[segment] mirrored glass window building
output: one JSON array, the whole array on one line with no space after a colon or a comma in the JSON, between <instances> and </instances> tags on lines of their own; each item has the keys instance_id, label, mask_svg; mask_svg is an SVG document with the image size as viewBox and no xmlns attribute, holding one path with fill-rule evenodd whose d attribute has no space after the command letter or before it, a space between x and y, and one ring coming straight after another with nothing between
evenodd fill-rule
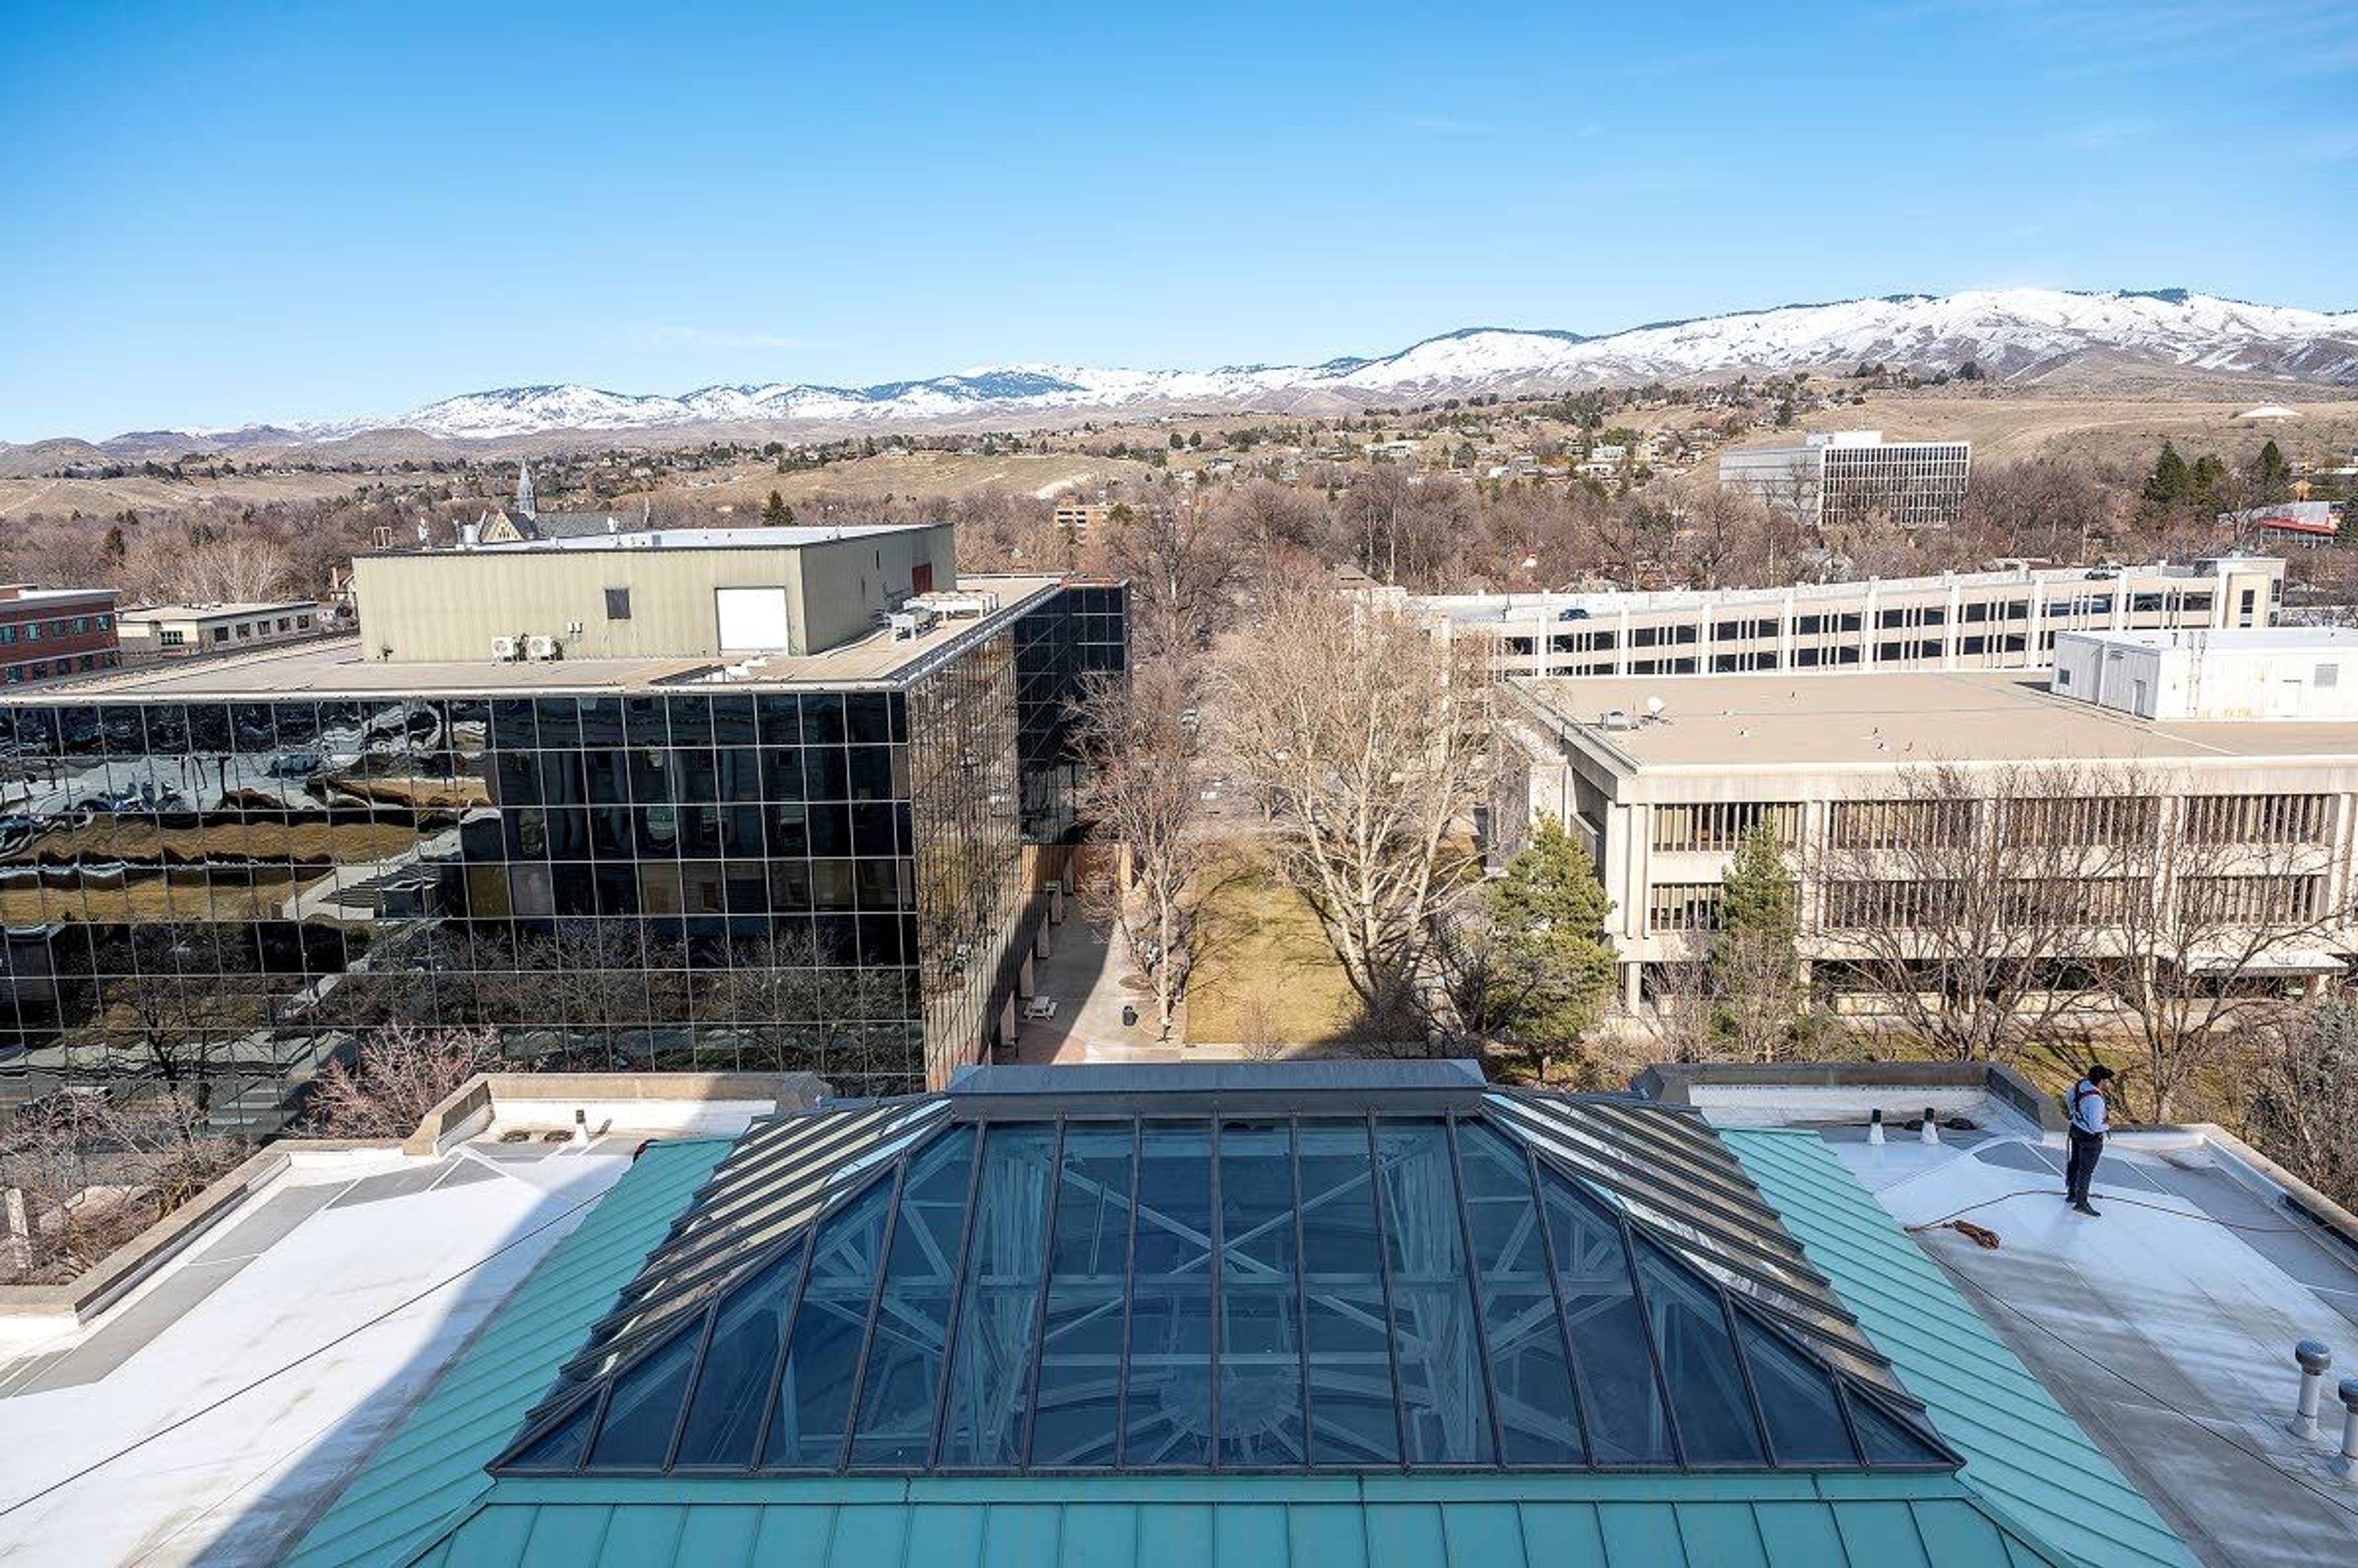
<instances>
[{"instance_id":1,"label":"mirrored glass window building","mask_svg":"<svg viewBox=\"0 0 2358 1568\"><path fill-rule=\"evenodd\" d=\"M1001 1023L1076 827L1069 705L1087 677L1126 669L1125 589L1050 578L968 579L878 615L874 628L814 653L422 662L377 656L364 577L362 638L78 684L0 707L0 1096L13 1099L85 1084L180 1090L223 1128L275 1127L317 1067L385 1024L484 1027L519 1067L817 1071L848 1094L918 1091L978 1056ZM622 597L648 604L672 589L640 563ZM724 597L700 579L681 595L692 609ZM467 572L481 557L444 551L448 572Z\"/></svg>"}]
</instances>

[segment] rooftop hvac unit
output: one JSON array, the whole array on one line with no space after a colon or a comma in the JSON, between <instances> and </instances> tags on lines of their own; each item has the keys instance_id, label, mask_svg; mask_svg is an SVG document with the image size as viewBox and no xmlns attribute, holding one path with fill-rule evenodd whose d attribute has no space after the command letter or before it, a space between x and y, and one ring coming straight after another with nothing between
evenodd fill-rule
<instances>
[{"instance_id":1,"label":"rooftop hvac unit","mask_svg":"<svg viewBox=\"0 0 2358 1568\"><path fill-rule=\"evenodd\" d=\"M557 655L557 645L555 638L546 634L531 634L525 640L525 654L528 659L535 661L547 661L556 659Z\"/></svg>"},{"instance_id":2,"label":"rooftop hvac unit","mask_svg":"<svg viewBox=\"0 0 2358 1568\"><path fill-rule=\"evenodd\" d=\"M932 630L936 623L937 616L930 607L919 607L894 611L889 616L889 623L894 639L921 637Z\"/></svg>"},{"instance_id":3,"label":"rooftop hvac unit","mask_svg":"<svg viewBox=\"0 0 2358 1568\"><path fill-rule=\"evenodd\" d=\"M492 658L496 662L515 662L520 656L519 638L514 636L501 635L492 639Z\"/></svg>"},{"instance_id":4,"label":"rooftop hvac unit","mask_svg":"<svg viewBox=\"0 0 2358 1568\"><path fill-rule=\"evenodd\" d=\"M1626 730L1634 727L1630 714L1626 710L1617 708L1605 711L1601 716L1600 722L1602 728L1608 730Z\"/></svg>"}]
</instances>

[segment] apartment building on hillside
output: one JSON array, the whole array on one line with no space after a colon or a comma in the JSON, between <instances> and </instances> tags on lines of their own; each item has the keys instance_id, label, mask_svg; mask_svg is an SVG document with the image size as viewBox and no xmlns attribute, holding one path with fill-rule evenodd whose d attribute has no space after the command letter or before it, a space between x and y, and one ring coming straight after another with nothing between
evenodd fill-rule
<instances>
[{"instance_id":1,"label":"apartment building on hillside","mask_svg":"<svg viewBox=\"0 0 2358 1568\"><path fill-rule=\"evenodd\" d=\"M1885 441L1880 431L1856 430L1812 434L1800 443L1731 449L1721 454L1718 472L1722 486L1747 493L1783 512L1818 525L1886 520L1906 527L1950 526L1961 519L1970 477L1971 448L1967 441Z\"/></svg>"},{"instance_id":2,"label":"apartment building on hillside","mask_svg":"<svg viewBox=\"0 0 2358 1568\"><path fill-rule=\"evenodd\" d=\"M2230 556L2206 560L2096 568L2032 568L1736 589L1548 594L1470 594L1410 598L1396 589L1377 590L1433 617L1446 634L1492 639L1492 669L1503 676L1676 676L1801 671L2035 669L2050 665L2061 633L2245 629L2273 625L2283 598L2284 562L2275 557Z\"/></svg>"},{"instance_id":3,"label":"apartment building on hillside","mask_svg":"<svg viewBox=\"0 0 2358 1568\"><path fill-rule=\"evenodd\" d=\"M2201 923L2201 952L2182 956L2229 979L2305 979L2341 973L2358 946L2351 912L2358 892L2358 719L2156 719L2066 696L2026 674L1908 672L1823 678L1704 677L1670 685L1629 678L1507 681L1499 699L1510 764L1497 816L1504 852L1531 816L1554 815L1587 845L1615 904L1608 925L1628 1004L1653 994L1666 972L1702 959L1718 925L1723 878L1742 838L1758 828L1771 833L1800 877L1805 953L1838 988L1843 961L1863 955L1866 932L1933 928L1962 881L2015 879L2024 912L2071 928L2057 957L2099 967L2120 957L2132 915L2152 926L2142 890L2189 902L2173 928ZM2299 933L2266 953L2237 946L2240 933L2266 925ZM1983 846L1987 855L1942 858L1942 845ZM2055 914L2056 898L2077 900L2067 918Z\"/></svg>"}]
</instances>

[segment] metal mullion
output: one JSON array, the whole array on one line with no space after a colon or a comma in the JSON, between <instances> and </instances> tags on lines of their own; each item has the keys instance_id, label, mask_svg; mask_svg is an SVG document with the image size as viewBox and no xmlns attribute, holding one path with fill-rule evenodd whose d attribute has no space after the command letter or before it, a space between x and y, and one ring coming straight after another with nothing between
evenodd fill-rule
<instances>
[{"instance_id":1,"label":"metal mullion","mask_svg":"<svg viewBox=\"0 0 2358 1568\"><path fill-rule=\"evenodd\" d=\"M707 1309L687 1380L683 1386L680 1406L658 1470L667 1473L673 1465L699 1378L704 1368L717 1327L718 1315L726 1299L725 1295L714 1300Z\"/></svg>"},{"instance_id":2,"label":"metal mullion","mask_svg":"<svg viewBox=\"0 0 2358 1568\"><path fill-rule=\"evenodd\" d=\"M1405 1397L1400 1369L1399 1328L1390 1258L1390 1238L1376 1118L1371 1111L1363 1118L1368 1144L1379 1279L1384 1297L1388 1359L1390 1367L1401 1468L1410 1467L1411 1453Z\"/></svg>"},{"instance_id":3,"label":"metal mullion","mask_svg":"<svg viewBox=\"0 0 2358 1568\"><path fill-rule=\"evenodd\" d=\"M1300 1400L1303 1419L1302 1462L1305 1467L1314 1465L1314 1416L1311 1389L1311 1346L1307 1306L1306 1252L1303 1210L1303 1192L1299 1156L1299 1118L1288 1117L1287 1121L1293 1204L1293 1271L1297 1310L1297 1331L1300 1362Z\"/></svg>"},{"instance_id":4,"label":"metal mullion","mask_svg":"<svg viewBox=\"0 0 2358 1568\"><path fill-rule=\"evenodd\" d=\"M1599 1461L1586 1417L1586 1408L1592 1396L1582 1363L1575 1356L1563 1306L1561 1265L1554 1249L1551 1227L1548 1223L1538 1161L1528 1144L1522 1150L1538 1223L1552 1310L1558 1328L1559 1339L1565 1359L1567 1385L1574 1397L1575 1426L1580 1434L1584 1456L1588 1465L1596 1466Z\"/></svg>"},{"instance_id":5,"label":"metal mullion","mask_svg":"<svg viewBox=\"0 0 2358 1568\"><path fill-rule=\"evenodd\" d=\"M1049 1168L1049 1188L1042 1241L1041 1281L1035 1303L1035 1322L1016 1462L1018 1471L1029 1470L1038 1404L1038 1387L1044 1351L1045 1326L1055 1258L1055 1242L1063 1186L1063 1158L1068 1129L1066 1118L1058 1116L1054 1151Z\"/></svg>"},{"instance_id":6,"label":"metal mullion","mask_svg":"<svg viewBox=\"0 0 2358 1568\"><path fill-rule=\"evenodd\" d=\"M1484 1312L1480 1272L1466 1193L1455 1113L1452 1111L1444 1114L1444 1131L1463 1245L1463 1270L1468 1288L1469 1313L1488 1407L1487 1416L1494 1444L1494 1461L1502 1467L1509 1463L1495 1374Z\"/></svg>"},{"instance_id":7,"label":"metal mullion","mask_svg":"<svg viewBox=\"0 0 2358 1568\"><path fill-rule=\"evenodd\" d=\"M956 1365L957 1338L968 1285L967 1275L980 1206L979 1184L994 1125L987 1119L976 1123L975 1148L970 1167L957 1253L951 1274L943 1332L942 1359L925 1468L937 1467Z\"/></svg>"},{"instance_id":8,"label":"metal mullion","mask_svg":"<svg viewBox=\"0 0 2358 1568\"><path fill-rule=\"evenodd\" d=\"M579 1458L563 1473L579 1475L587 1472L590 1456L612 1397L614 1383L610 1379L599 1391L595 1403L596 1407L586 1427Z\"/></svg>"},{"instance_id":9,"label":"metal mullion","mask_svg":"<svg viewBox=\"0 0 2358 1568\"><path fill-rule=\"evenodd\" d=\"M741 1217L740 1211L763 1200L778 1187L787 1185L826 1157L838 1153L875 1130L877 1118L864 1113L853 1121L791 1142L756 1170L736 1173L735 1190L688 1217L687 1226L676 1240L700 1240Z\"/></svg>"},{"instance_id":10,"label":"metal mullion","mask_svg":"<svg viewBox=\"0 0 2358 1568\"><path fill-rule=\"evenodd\" d=\"M1612 1160L1643 1172L1647 1167L1629 1157L1626 1144L1634 1143L1667 1169L1654 1174L1664 1185L1680 1186L1754 1213L1769 1214L1756 1189L1732 1182L1685 1148L1680 1147L1634 1117L1610 1115L1606 1108L1544 1101L1506 1100L1520 1119L1532 1124L1542 1135L1553 1132L1587 1151L1595 1143L1595 1157ZM1619 1146L1605 1131L1626 1135ZM1603 1130L1585 1119L1592 1117L1603 1123Z\"/></svg>"},{"instance_id":11,"label":"metal mullion","mask_svg":"<svg viewBox=\"0 0 2358 1568\"><path fill-rule=\"evenodd\" d=\"M1220 1468L1220 1363L1222 1301L1220 1290L1224 1224L1220 1174L1220 1119L1216 1115L1208 1119L1210 1217L1207 1228L1210 1249L1207 1289L1209 1367L1207 1395L1207 1420L1211 1450L1207 1466L1216 1471Z\"/></svg>"},{"instance_id":12,"label":"metal mullion","mask_svg":"<svg viewBox=\"0 0 2358 1568\"><path fill-rule=\"evenodd\" d=\"M1811 1292L1774 1277L1763 1268L1783 1268L1757 1247L1714 1227L1681 1217L1674 1222L1693 1228L1702 1236L1719 1240L1734 1251L1758 1260L1751 1262L1714 1256L1722 1265L1798 1299L1810 1300ZM1664 1206L1649 1201L1642 1191L1633 1191L1628 1184L1611 1175L1581 1170L1552 1151L1546 1151L1541 1156L1574 1182L1595 1184L1642 1206L1660 1209ZM1667 1235L1671 1227L1659 1220L1648 1220L1648 1226ZM1671 1242L1682 1251L1697 1247L1699 1243L1678 1239ZM1821 1275L1811 1282L1824 1283Z\"/></svg>"},{"instance_id":13,"label":"metal mullion","mask_svg":"<svg viewBox=\"0 0 2358 1568\"><path fill-rule=\"evenodd\" d=\"M1674 1460L1682 1469L1693 1468L1680 1428L1671 1385L1652 1322L1649 1301L1638 1266L1637 1244L1626 1217L1606 1207L1620 1232L1625 1261L1639 1318L1639 1325L1644 1337L1660 1396L1666 1427L1671 1439Z\"/></svg>"},{"instance_id":14,"label":"metal mullion","mask_svg":"<svg viewBox=\"0 0 2358 1568\"><path fill-rule=\"evenodd\" d=\"M1736 1361L1763 1454L1771 1467L1784 1467L1779 1457L1739 1331L1732 1301L1725 1290L1715 1290L1733 1357Z\"/></svg>"},{"instance_id":15,"label":"metal mullion","mask_svg":"<svg viewBox=\"0 0 2358 1568\"><path fill-rule=\"evenodd\" d=\"M879 1245L876 1281L871 1292L852 1385L848 1393L844 1432L835 1464L830 1468L839 1473L848 1464L851 1443L857 1428L860 1400L865 1388L865 1377L875 1332L893 1242L897 1237L902 1199L913 1161L904 1160L895 1171L892 1194Z\"/></svg>"},{"instance_id":16,"label":"metal mullion","mask_svg":"<svg viewBox=\"0 0 2358 1568\"><path fill-rule=\"evenodd\" d=\"M1132 1119L1133 1141L1128 1218L1129 1225L1123 1275L1123 1310L1120 1353L1116 1371L1117 1397L1117 1420L1114 1434L1113 1468L1121 1468L1127 1457L1127 1423L1131 1343L1134 1316L1137 1234L1139 1222L1139 1194L1142 1177L1142 1118Z\"/></svg>"},{"instance_id":17,"label":"metal mullion","mask_svg":"<svg viewBox=\"0 0 2358 1568\"><path fill-rule=\"evenodd\" d=\"M787 1309L781 1318L779 1346L774 1356L763 1400L754 1445L746 1468L758 1472L766 1454L768 1435L782 1392L783 1377L791 1349L794 1330L798 1321L801 1303L815 1267L818 1250L817 1231L814 1227L793 1288L787 1297Z\"/></svg>"},{"instance_id":18,"label":"metal mullion","mask_svg":"<svg viewBox=\"0 0 2358 1568\"><path fill-rule=\"evenodd\" d=\"M1777 1266L1820 1283L1827 1282L1823 1275L1808 1262L1797 1244L1780 1231L1772 1238L1780 1245L1771 1248L1746 1234L1733 1218L1717 1213L1708 1195L1676 1175L1650 1171L1616 1152L1600 1152L1574 1140L1575 1153L1551 1148L1550 1154L1568 1165L1575 1159L1596 1168L1585 1173L1587 1178L1670 1212L1680 1203L1704 1210L1703 1217L1682 1216L1682 1221L1704 1233L1725 1237L1730 1245L1770 1260ZM1740 1199L1742 1206L1768 1220L1775 1217L1754 1198Z\"/></svg>"}]
</instances>

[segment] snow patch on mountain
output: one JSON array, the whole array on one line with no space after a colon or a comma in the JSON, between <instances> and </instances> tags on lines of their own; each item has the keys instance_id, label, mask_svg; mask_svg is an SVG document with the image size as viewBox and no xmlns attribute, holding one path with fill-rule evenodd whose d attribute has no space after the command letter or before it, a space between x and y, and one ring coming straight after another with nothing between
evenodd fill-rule
<instances>
[{"instance_id":1,"label":"snow patch on mountain","mask_svg":"<svg viewBox=\"0 0 2358 1568\"><path fill-rule=\"evenodd\" d=\"M1812 304L1644 326L1595 338L1566 331L1469 327L1379 358L1341 358L1308 366L1233 366L1204 371L1109 369L1041 362L979 366L946 376L853 387L790 384L710 385L676 396L623 394L579 384L509 387L443 399L395 418L275 427L275 431L321 441L394 426L450 439L494 439L563 431L658 431L701 425L908 425L987 418L1018 426L1032 417L1164 409L1279 409L1317 400L1345 405L1408 402L1484 393L1520 394L1851 365L1866 360L1918 369L1952 369L1969 359L1999 378L2051 367L2101 351L2190 368L2342 384L2358 382L2358 311L2335 313L2246 303L2176 289L2094 293L2013 287Z\"/></svg>"}]
</instances>

